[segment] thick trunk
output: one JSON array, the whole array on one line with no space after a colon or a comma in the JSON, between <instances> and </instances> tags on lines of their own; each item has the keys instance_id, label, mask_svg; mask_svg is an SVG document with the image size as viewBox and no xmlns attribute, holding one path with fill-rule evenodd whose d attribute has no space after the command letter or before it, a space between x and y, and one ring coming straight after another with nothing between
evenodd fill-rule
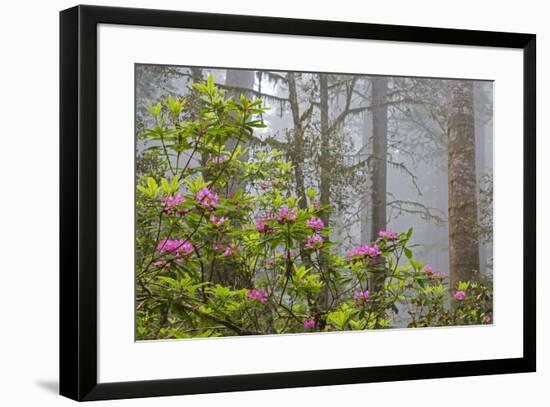
<instances>
[{"instance_id":1,"label":"thick trunk","mask_svg":"<svg viewBox=\"0 0 550 407\"><path fill-rule=\"evenodd\" d=\"M388 80L384 77L373 77L372 82L372 130L373 134L372 157L373 166L372 179L372 212L371 235L372 240L376 239L379 231L386 229L386 206L387 184L387 129L388 111L387 104ZM373 277L370 286L373 291L378 291L383 284L386 276L386 272L384 264L380 264L379 270Z\"/></svg>"},{"instance_id":2,"label":"thick trunk","mask_svg":"<svg viewBox=\"0 0 550 407\"><path fill-rule=\"evenodd\" d=\"M473 83L464 81L449 81L448 120L448 169L449 251L449 273L451 289L456 289L458 282L472 280L479 270L479 248L476 230L477 220L476 152L475 127L473 100Z\"/></svg>"}]
</instances>

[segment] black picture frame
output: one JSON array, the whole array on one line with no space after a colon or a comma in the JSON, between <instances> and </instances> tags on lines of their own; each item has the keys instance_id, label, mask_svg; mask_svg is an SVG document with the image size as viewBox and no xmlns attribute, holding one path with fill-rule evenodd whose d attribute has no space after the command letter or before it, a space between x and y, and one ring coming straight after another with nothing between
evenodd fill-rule
<instances>
[{"instance_id":1,"label":"black picture frame","mask_svg":"<svg viewBox=\"0 0 550 407\"><path fill-rule=\"evenodd\" d=\"M526 34L309 20L237 15L210 14L177 11L119 8L80 5L60 12L60 394L78 401L298 387L526 372L534 372L536 368L536 198L536 35ZM523 357L519 358L373 367L188 378L109 383L97 383L97 333L97 229L98 225L97 208L98 157L97 152L97 28L99 23L156 27L187 28L207 30L363 39L373 40L515 48L523 51L523 139L524 147L523 234Z\"/></svg>"}]
</instances>

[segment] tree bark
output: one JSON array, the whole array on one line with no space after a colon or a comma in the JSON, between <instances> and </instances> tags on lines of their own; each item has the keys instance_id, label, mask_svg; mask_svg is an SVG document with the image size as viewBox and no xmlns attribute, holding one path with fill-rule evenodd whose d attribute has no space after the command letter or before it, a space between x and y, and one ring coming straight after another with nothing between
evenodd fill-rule
<instances>
[{"instance_id":1,"label":"tree bark","mask_svg":"<svg viewBox=\"0 0 550 407\"><path fill-rule=\"evenodd\" d=\"M476 229L478 212L477 205L475 120L474 121L473 85L472 81L450 81L448 87L448 185L449 249L449 268L450 286L452 290L456 290L458 282L474 279L479 270L479 247Z\"/></svg>"},{"instance_id":2,"label":"tree bark","mask_svg":"<svg viewBox=\"0 0 550 407\"><path fill-rule=\"evenodd\" d=\"M241 95L251 98L253 97L253 93L255 81L255 71L251 70L231 69L227 69L226 72L225 84L237 88L233 90L227 91L227 96L232 97L234 101L239 102ZM237 179L232 179L228 189L228 193L235 193L245 185ZM232 139L228 141L226 146L227 150L232 151L236 145L236 140ZM247 154L241 158L245 161L248 159ZM241 143L241 147L247 147L246 143ZM245 90L251 90L248 92Z\"/></svg>"},{"instance_id":3,"label":"tree bark","mask_svg":"<svg viewBox=\"0 0 550 407\"><path fill-rule=\"evenodd\" d=\"M304 162L304 130L300 118L300 112L297 94L296 79L293 72L287 72L287 80L289 91L289 100L294 127L293 140L289 142L290 149L288 151L294 166L295 177L296 181L296 191L299 199L298 206L302 209L306 209L307 205L304 176L302 166Z\"/></svg>"},{"instance_id":4,"label":"tree bark","mask_svg":"<svg viewBox=\"0 0 550 407\"><path fill-rule=\"evenodd\" d=\"M388 116L387 102L388 82L386 77L376 77L372 79L372 119L373 147L372 156L373 160L372 213L371 239L376 239L379 231L386 229L386 206L387 184L387 124Z\"/></svg>"},{"instance_id":5,"label":"tree bark","mask_svg":"<svg viewBox=\"0 0 550 407\"><path fill-rule=\"evenodd\" d=\"M379 231L386 229L387 177L387 130L388 110L387 105L388 81L387 77L372 77L372 130L373 134L372 155L373 168L372 179L372 212L371 235L372 240L376 239ZM385 265L380 263L380 268L378 272L373 275L370 284L370 288L376 292L380 290L384 283L386 275Z\"/></svg>"}]
</instances>

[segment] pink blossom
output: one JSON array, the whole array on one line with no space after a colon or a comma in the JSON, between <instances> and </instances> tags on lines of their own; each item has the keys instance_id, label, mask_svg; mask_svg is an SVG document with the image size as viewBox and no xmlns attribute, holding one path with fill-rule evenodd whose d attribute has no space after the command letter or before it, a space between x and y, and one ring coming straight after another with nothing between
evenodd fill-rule
<instances>
[{"instance_id":1,"label":"pink blossom","mask_svg":"<svg viewBox=\"0 0 550 407\"><path fill-rule=\"evenodd\" d=\"M352 297L355 301L356 305L361 305L365 304L368 299L370 295L369 291L367 290L363 292L355 292Z\"/></svg>"},{"instance_id":2,"label":"pink blossom","mask_svg":"<svg viewBox=\"0 0 550 407\"><path fill-rule=\"evenodd\" d=\"M257 301L263 303L267 301L268 301L267 294L265 290L261 289L253 289L248 292L246 296L250 300Z\"/></svg>"},{"instance_id":3,"label":"pink blossom","mask_svg":"<svg viewBox=\"0 0 550 407\"><path fill-rule=\"evenodd\" d=\"M278 220L276 221L280 224L289 223L291 223L295 221L297 216L297 212L296 208L290 209L288 207L284 207L279 211L278 216Z\"/></svg>"},{"instance_id":4,"label":"pink blossom","mask_svg":"<svg viewBox=\"0 0 550 407\"><path fill-rule=\"evenodd\" d=\"M214 242L213 245L212 244L214 250L220 250L224 247L222 243L216 242Z\"/></svg>"},{"instance_id":5,"label":"pink blossom","mask_svg":"<svg viewBox=\"0 0 550 407\"><path fill-rule=\"evenodd\" d=\"M210 222L211 222L217 226L220 226L228 220L225 216L224 218L223 216L219 218L214 215L210 216Z\"/></svg>"},{"instance_id":6,"label":"pink blossom","mask_svg":"<svg viewBox=\"0 0 550 407\"><path fill-rule=\"evenodd\" d=\"M348 251L348 257L376 257L381 255L378 245L369 246L365 244L358 247L352 249Z\"/></svg>"},{"instance_id":7,"label":"pink blossom","mask_svg":"<svg viewBox=\"0 0 550 407\"><path fill-rule=\"evenodd\" d=\"M260 188L265 190L266 189L270 188L269 187L269 183L265 181L262 181L260 184Z\"/></svg>"},{"instance_id":8,"label":"pink blossom","mask_svg":"<svg viewBox=\"0 0 550 407\"><path fill-rule=\"evenodd\" d=\"M485 315L483 318L483 322L488 324L489 323L491 322L491 316L489 315Z\"/></svg>"},{"instance_id":9,"label":"pink blossom","mask_svg":"<svg viewBox=\"0 0 550 407\"><path fill-rule=\"evenodd\" d=\"M227 246L222 256L226 257L230 257L239 252L240 251L240 247L238 244L232 243L228 246Z\"/></svg>"},{"instance_id":10,"label":"pink blossom","mask_svg":"<svg viewBox=\"0 0 550 407\"><path fill-rule=\"evenodd\" d=\"M265 262L268 265L272 265L274 263L274 259L272 258L267 258L266 257Z\"/></svg>"},{"instance_id":11,"label":"pink blossom","mask_svg":"<svg viewBox=\"0 0 550 407\"><path fill-rule=\"evenodd\" d=\"M274 217L272 214L265 214L260 217L260 218L256 220L256 228L259 233L264 233L266 234L273 233L275 230L272 224L272 219L273 221Z\"/></svg>"},{"instance_id":12,"label":"pink blossom","mask_svg":"<svg viewBox=\"0 0 550 407\"><path fill-rule=\"evenodd\" d=\"M221 156L214 157L210 159L210 162L214 164L221 164L225 162L229 159L229 157L225 155L221 155Z\"/></svg>"},{"instance_id":13,"label":"pink blossom","mask_svg":"<svg viewBox=\"0 0 550 407\"><path fill-rule=\"evenodd\" d=\"M306 247L310 249L317 249L321 247L323 243L323 237L317 234L313 235L308 237L305 246Z\"/></svg>"},{"instance_id":14,"label":"pink blossom","mask_svg":"<svg viewBox=\"0 0 550 407\"><path fill-rule=\"evenodd\" d=\"M466 295L467 294L463 291L456 291L454 294L454 298L459 301L461 301L465 299Z\"/></svg>"},{"instance_id":15,"label":"pink blossom","mask_svg":"<svg viewBox=\"0 0 550 407\"><path fill-rule=\"evenodd\" d=\"M423 267L423 271L428 274L432 274L433 270L432 266L428 264Z\"/></svg>"},{"instance_id":16,"label":"pink blossom","mask_svg":"<svg viewBox=\"0 0 550 407\"><path fill-rule=\"evenodd\" d=\"M317 325L315 320L313 319L305 319L303 322L303 326L305 330L310 330L315 328L316 326Z\"/></svg>"},{"instance_id":17,"label":"pink blossom","mask_svg":"<svg viewBox=\"0 0 550 407\"><path fill-rule=\"evenodd\" d=\"M157 246L157 250L162 253L168 253L175 254L178 258L182 256L186 256L192 253L194 249L193 248L192 244L185 240L180 239L176 240L160 240Z\"/></svg>"},{"instance_id":18,"label":"pink blossom","mask_svg":"<svg viewBox=\"0 0 550 407\"><path fill-rule=\"evenodd\" d=\"M322 219L317 217L312 217L306 221L306 225L309 227L313 228L316 231L318 231L324 228L324 223Z\"/></svg>"},{"instance_id":19,"label":"pink blossom","mask_svg":"<svg viewBox=\"0 0 550 407\"><path fill-rule=\"evenodd\" d=\"M431 278L433 279L440 280L444 280L442 279L446 278L445 274L441 272L435 272L431 274Z\"/></svg>"},{"instance_id":20,"label":"pink blossom","mask_svg":"<svg viewBox=\"0 0 550 407\"><path fill-rule=\"evenodd\" d=\"M177 206L182 203L185 202L185 198L180 194L179 193L174 196L170 195L160 197L161 202L163 203L165 207L173 207Z\"/></svg>"},{"instance_id":21,"label":"pink blossom","mask_svg":"<svg viewBox=\"0 0 550 407\"><path fill-rule=\"evenodd\" d=\"M196 198L200 206L211 211L214 210L219 200L219 196L208 187L204 187L196 193Z\"/></svg>"},{"instance_id":22,"label":"pink blossom","mask_svg":"<svg viewBox=\"0 0 550 407\"><path fill-rule=\"evenodd\" d=\"M385 238L389 240L394 240L398 238L399 234L390 230L381 230L383 231L379 231L378 236L381 238Z\"/></svg>"}]
</instances>

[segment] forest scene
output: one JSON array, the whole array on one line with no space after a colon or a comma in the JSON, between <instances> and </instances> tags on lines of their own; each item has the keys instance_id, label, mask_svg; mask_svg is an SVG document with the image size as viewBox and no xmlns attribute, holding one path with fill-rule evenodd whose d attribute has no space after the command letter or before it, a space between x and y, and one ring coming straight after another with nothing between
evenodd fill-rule
<instances>
[{"instance_id":1,"label":"forest scene","mask_svg":"<svg viewBox=\"0 0 550 407\"><path fill-rule=\"evenodd\" d=\"M135 64L135 296L136 340L178 339L252 335L295 334L382 329L488 325L493 324L493 83L489 81L331 73L277 71Z\"/></svg>"}]
</instances>

